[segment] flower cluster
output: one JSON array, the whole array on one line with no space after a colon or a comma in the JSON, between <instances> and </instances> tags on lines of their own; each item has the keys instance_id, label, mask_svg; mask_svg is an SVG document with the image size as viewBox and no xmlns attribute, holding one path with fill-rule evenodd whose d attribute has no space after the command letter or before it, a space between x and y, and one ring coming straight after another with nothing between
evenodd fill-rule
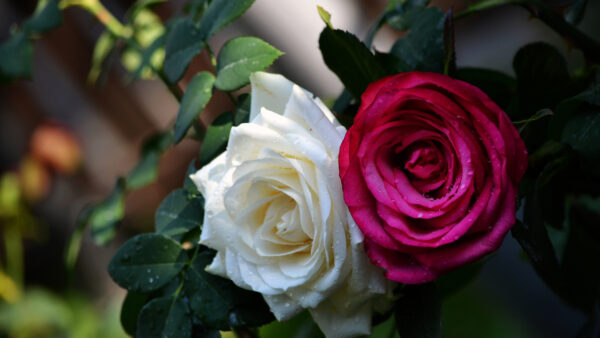
<instances>
[{"instance_id":1,"label":"flower cluster","mask_svg":"<svg viewBox=\"0 0 600 338\"><path fill-rule=\"evenodd\" d=\"M227 150L191 177L206 199L204 224L200 242L218 252L206 271L231 279L238 286L261 293L278 320L287 319L307 308L328 337L369 334L373 311L378 304L384 304L388 293L381 266L390 280L406 283L429 282L442 273L474 260L497 248L513 223L517 185L527 165L525 148L510 120L488 97L475 87L440 74L411 72L383 79L371 85L363 95L361 108L348 134L318 98L279 75L255 73L251 76L252 96L250 122L231 129Z\"/></svg>"}]
</instances>

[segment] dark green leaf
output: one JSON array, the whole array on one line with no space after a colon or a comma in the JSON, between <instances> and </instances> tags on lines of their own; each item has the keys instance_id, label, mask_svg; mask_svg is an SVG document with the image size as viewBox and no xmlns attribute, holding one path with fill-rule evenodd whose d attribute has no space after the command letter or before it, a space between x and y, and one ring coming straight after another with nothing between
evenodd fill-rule
<instances>
[{"instance_id":1,"label":"dark green leaf","mask_svg":"<svg viewBox=\"0 0 600 338\"><path fill-rule=\"evenodd\" d=\"M444 43L443 38L444 14L438 7L431 7L421 11L414 19L407 36L398 40L392 47L390 52L400 58L414 70L437 72L443 72L444 60Z\"/></svg>"},{"instance_id":2,"label":"dark green leaf","mask_svg":"<svg viewBox=\"0 0 600 338\"><path fill-rule=\"evenodd\" d=\"M384 68L387 75L394 75L400 73L411 71L411 67L407 64L403 60L392 54L386 53L382 53L376 52L375 56L377 60L382 66Z\"/></svg>"},{"instance_id":3,"label":"dark green leaf","mask_svg":"<svg viewBox=\"0 0 600 338\"><path fill-rule=\"evenodd\" d=\"M128 174L126 178L127 184L127 189L137 189L145 186L155 181L158 174L158 166L160 157L160 153L156 152L151 152L144 155L138 163Z\"/></svg>"},{"instance_id":4,"label":"dark green leaf","mask_svg":"<svg viewBox=\"0 0 600 338\"><path fill-rule=\"evenodd\" d=\"M444 52L444 64L443 73L452 77L455 77L456 71L457 70L456 65L455 40L455 32L453 14L453 10L451 7L445 15L444 20L443 38Z\"/></svg>"},{"instance_id":5,"label":"dark green leaf","mask_svg":"<svg viewBox=\"0 0 600 338\"><path fill-rule=\"evenodd\" d=\"M33 51L33 44L23 31L22 31L13 35L6 41L0 44L0 82L9 82L15 79L22 78L31 78L32 73Z\"/></svg>"},{"instance_id":6,"label":"dark green leaf","mask_svg":"<svg viewBox=\"0 0 600 338\"><path fill-rule=\"evenodd\" d=\"M549 109L543 109L538 111L529 118L525 120L515 121L514 120L513 124L521 126L518 129L519 133L520 133L526 128L529 123L536 121L545 117L554 115L553 111Z\"/></svg>"},{"instance_id":7,"label":"dark green leaf","mask_svg":"<svg viewBox=\"0 0 600 338\"><path fill-rule=\"evenodd\" d=\"M333 30L326 26L320 35L319 42L319 47L326 65L336 74L349 92L353 95L355 99L359 99L362 94L369 84L377 80L385 75L385 71L377 61L375 57L364 44L357 39L353 34L340 30Z\"/></svg>"},{"instance_id":8,"label":"dark green leaf","mask_svg":"<svg viewBox=\"0 0 600 338\"><path fill-rule=\"evenodd\" d=\"M275 321L267 325L261 326L259 329L259 336L262 338L279 338L283 337L290 338L324 338L323 334L312 318L308 311L303 311L303 312L284 322Z\"/></svg>"},{"instance_id":9,"label":"dark green leaf","mask_svg":"<svg viewBox=\"0 0 600 338\"><path fill-rule=\"evenodd\" d=\"M25 22L23 26L26 31L37 34L41 34L51 30L59 26L62 22L62 14L59 8L57 0L39 0L37 7L33 16Z\"/></svg>"},{"instance_id":10,"label":"dark green leaf","mask_svg":"<svg viewBox=\"0 0 600 338\"><path fill-rule=\"evenodd\" d=\"M124 202L125 194L125 180L118 179L113 190L106 200L95 206L89 219L89 223L91 227L91 233L94 240L98 245L106 245L114 236L116 232L116 227L123 218L125 213L125 206Z\"/></svg>"},{"instance_id":11,"label":"dark green leaf","mask_svg":"<svg viewBox=\"0 0 600 338\"><path fill-rule=\"evenodd\" d=\"M469 83L477 87L486 93L489 97L512 117L512 115L508 109L514 102L516 95L516 80L513 78L501 72L493 70L478 68L460 68L457 73L457 78L461 80Z\"/></svg>"},{"instance_id":12,"label":"dark green leaf","mask_svg":"<svg viewBox=\"0 0 600 338\"><path fill-rule=\"evenodd\" d=\"M144 306L140 314L137 328L136 337L141 337L182 338L191 337L192 329L192 322L186 305L182 299L178 297L164 297L155 299Z\"/></svg>"},{"instance_id":13,"label":"dark green leaf","mask_svg":"<svg viewBox=\"0 0 600 338\"><path fill-rule=\"evenodd\" d=\"M203 71L194 76L188 85L182 100L175 124L174 131L175 144L181 141L189 128L209 101L212 96L213 85L216 78L209 72Z\"/></svg>"},{"instance_id":14,"label":"dark green leaf","mask_svg":"<svg viewBox=\"0 0 600 338\"><path fill-rule=\"evenodd\" d=\"M193 174L198 170L196 167L196 160L193 160L190 164L186 172L186 175L184 181L184 188L188 193L189 194L196 195L200 195L200 193L196 185L189 176Z\"/></svg>"},{"instance_id":15,"label":"dark green leaf","mask_svg":"<svg viewBox=\"0 0 600 338\"><path fill-rule=\"evenodd\" d=\"M189 193L183 189L177 189L170 193L161 204L157 210L155 216L155 225L157 233L170 237L176 240L180 240L183 235L192 229L197 227L201 227L203 221L204 211L204 199L200 196L189 196Z\"/></svg>"},{"instance_id":16,"label":"dark green leaf","mask_svg":"<svg viewBox=\"0 0 600 338\"><path fill-rule=\"evenodd\" d=\"M513 67L517 77L517 91L519 99L519 113L516 119L525 119L537 111L546 108L552 109L562 100L575 94L576 89L569 75L566 62L563 57L556 48L546 43L540 42L527 45L519 50L515 56L513 63Z\"/></svg>"},{"instance_id":17,"label":"dark green leaf","mask_svg":"<svg viewBox=\"0 0 600 338\"><path fill-rule=\"evenodd\" d=\"M159 160L161 155L173 142L173 134L169 132L154 135L147 140L143 145L141 158L137 165L129 172L126 178L127 186L128 189L138 189L154 182L158 175Z\"/></svg>"},{"instance_id":18,"label":"dark green leaf","mask_svg":"<svg viewBox=\"0 0 600 338\"><path fill-rule=\"evenodd\" d=\"M367 47L370 47L377 32L385 23L398 30L403 31L407 30L411 27L414 16L415 18L428 4L430 0L391 0L370 29L364 42Z\"/></svg>"},{"instance_id":19,"label":"dark green leaf","mask_svg":"<svg viewBox=\"0 0 600 338\"><path fill-rule=\"evenodd\" d=\"M395 29L402 31L409 30L412 26L415 19L426 8L430 1L431 0L392 0L387 4L386 11L385 22Z\"/></svg>"},{"instance_id":20,"label":"dark green leaf","mask_svg":"<svg viewBox=\"0 0 600 338\"><path fill-rule=\"evenodd\" d=\"M168 80L172 83L174 83L180 80L192 59L201 52L205 44L203 38L194 23L189 19L184 19L175 23L168 34L165 50L165 58L163 70Z\"/></svg>"},{"instance_id":21,"label":"dark green leaf","mask_svg":"<svg viewBox=\"0 0 600 338\"><path fill-rule=\"evenodd\" d=\"M441 303L435 283L427 283L418 285L405 285L402 290L402 296L395 302L395 313L396 327L398 332L402 338L431 338L442 337Z\"/></svg>"},{"instance_id":22,"label":"dark green leaf","mask_svg":"<svg viewBox=\"0 0 600 338\"><path fill-rule=\"evenodd\" d=\"M587 321L581 329L575 338L585 338L600 337L600 300L598 300L596 304Z\"/></svg>"},{"instance_id":23,"label":"dark green leaf","mask_svg":"<svg viewBox=\"0 0 600 338\"><path fill-rule=\"evenodd\" d=\"M65 264L67 272L71 278L72 277L80 250L84 232L91 216L94 208L90 205L86 205L79 213L76 220L75 230L72 233L65 251Z\"/></svg>"},{"instance_id":24,"label":"dark green leaf","mask_svg":"<svg viewBox=\"0 0 600 338\"><path fill-rule=\"evenodd\" d=\"M221 338L222 336L220 331L219 330L209 329L199 325L194 325L193 328L192 334L192 338Z\"/></svg>"},{"instance_id":25,"label":"dark green leaf","mask_svg":"<svg viewBox=\"0 0 600 338\"><path fill-rule=\"evenodd\" d=\"M447 274L445 274L436 279L435 284L437 285L440 297L443 299L455 293L465 287L477 277L485 262L485 259L464 266Z\"/></svg>"},{"instance_id":26,"label":"dark green leaf","mask_svg":"<svg viewBox=\"0 0 600 338\"><path fill-rule=\"evenodd\" d=\"M250 111L251 95L249 94L241 94L237 99L237 108L234 113L234 119L233 117L234 126L240 125L242 123L247 123L249 120Z\"/></svg>"},{"instance_id":27,"label":"dark green leaf","mask_svg":"<svg viewBox=\"0 0 600 338\"><path fill-rule=\"evenodd\" d=\"M584 107L566 123L562 135L562 141L570 145L580 154L582 162L582 166L586 171L596 175L600 172L600 107Z\"/></svg>"},{"instance_id":28,"label":"dark green leaf","mask_svg":"<svg viewBox=\"0 0 600 338\"><path fill-rule=\"evenodd\" d=\"M226 0L213 0L205 12L199 25L200 29L199 30L203 39L207 40L218 31L239 17L253 4L254 0L238 0L234 1Z\"/></svg>"},{"instance_id":29,"label":"dark green leaf","mask_svg":"<svg viewBox=\"0 0 600 338\"><path fill-rule=\"evenodd\" d=\"M565 16L566 21L572 24L576 25L580 22L583 17L588 0L575 0L569 9L566 11Z\"/></svg>"},{"instance_id":30,"label":"dark green leaf","mask_svg":"<svg viewBox=\"0 0 600 338\"><path fill-rule=\"evenodd\" d=\"M600 300L600 269L597 269L597 257L600 257L600 230L598 226L600 219L600 198L594 198L588 195L583 195L573 199L572 209L570 213L570 231L561 268L561 275L564 285L563 292L569 303L583 310L588 313L592 311L596 302Z\"/></svg>"},{"instance_id":31,"label":"dark green leaf","mask_svg":"<svg viewBox=\"0 0 600 338\"><path fill-rule=\"evenodd\" d=\"M209 162L225 150L233 123L233 112L225 112L216 118L213 122L207 129L205 136L203 140L201 150L199 156L200 165L203 166Z\"/></svg>"},{"instance_id":32,"label":"dark green leaf","mask_svg":"<svg viewBox=\"0 0 600 338\"><path fill-rule=\"evenodd\" d=\"M200 251L192 263L192 267L186 270L185 280L183 292L190 297L190 306L194 313L208 327L219 329L226 329L239 326L259 326L271 322L274 318L260 294L241 289L236 286L229 280L207 273L204 268L213 260L214 253L202 246Z\"/></svg>"},{"instance_id":33,"label":"dark green leaf","mask_svg":"<svg viewBox=\"0 0 600 338\"><path fill-rule=\"evenodd\" d=\"M157 38L146 48L145 48L141 54L141 61L137 68L130 76L137 78L141 77L144 70L149 66L151 66L151 62L157 51L164 47L167 40L167 34L163 34ZM154 71L163 71L165 70L158 69Z\"/></svg>"},{"instance_id":34,"label":"dark green leaf","mask_svg":"<svg viewBox=\"0 0 600 338\"><path fill-rule=\"evenodd\" d=\"M180 272L188 258L181 246L175 241L169 238L159 234L143 234L134 237L127 241L124 245L120 247L111 261L108 268L109 273L113 280L122 287L130 291L137 292L148 292L158 289L167 283Z\"/></svg>"},{"instance_id":35,"label":"dark green leaf","mask_svg":"<svg viewBox=\"0 0 600 338\"><path fill-rule=\"evenodd\" d=\"M121 310L120 318L121 324L126 333L133 335L136 333L139 314L144 306L150 299L149 295L130 292L128 292L123 302Z\"/></svg>"},{"instance_id":36,"label":"dark green leaf","mask_svg":"<svg viewBox=\"0 0 600 338\"><path fill-rule=\"evenodd\" d=\"M217 74L215 86L221 90L226 91L231 91L236 90L249 83L249 77L252 72L261 71L265 69L276 59L283 53L257 37L239 37L230 40L223 46L218 56L217 63Z\"/></svg>"},{"instance_id":37,"label":"dark green leaf","mask_svg":"<svg viewBox=\"0 0 600 338\"><path fill-rule=\"evenodd\" d=\"M525 201L523 222L517 221L512 230L512 235L519 243L530 259L534 268L539 275L554 292L561 294L561 287L559 277L559 259L549 235L546 227L547 223L554 223L559 230L562 225L564 217L564 189L561 185L563 182L572 158L571 152L555 154L536 179L533 187L528 193Z\"/></svg>"},{"instance_id":38,"label":"dark green leaf","mask_svg":"<svg viewBox=\"0 0 600 338\"><path fill-rule=\"evenodd\" d=\"M549 129L549 136L555 140L562 140L564 128L571 118L573 116L581 109L585 109L591 106L596 106L600 107L600 85L597 85L590 89L582 92L572 97L566 99L558 104L556 110L556 115L552 120Z\"/></svg>"}]
</instances>

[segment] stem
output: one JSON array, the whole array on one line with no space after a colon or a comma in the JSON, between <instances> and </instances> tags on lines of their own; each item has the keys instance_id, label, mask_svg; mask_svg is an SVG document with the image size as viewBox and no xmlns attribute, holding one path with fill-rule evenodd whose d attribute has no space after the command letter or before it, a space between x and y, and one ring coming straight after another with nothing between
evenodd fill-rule
<instances>
[{"instance_id":1,"label":"stem","mask_svg":"<svg viewBox=\"0 0 600 338\"><path fill-rule=\"evenodd\" d=\"M6 254L6 272L21 289L23 288L23 250L21 237L17 227L14 224L6 226L4 233L4 243Z\"/></svg>"},{"instance_id":2,"label":"stem","mask_svg":"<svg viewBox=\"0 0 600 338\"><path fill-rule=\"evenodd\" d=\"M183 96L183 92L182 91L177 84L178 83L170 83L162 70L155 70L155 72L168 89L173 95L177 100L179 102L181 102Z\"/></svg>"},{"instance_id":3,"label":"stem","mask_svg":"<svg viewBox=\"0 0 600 338\"><path fill-rule=\"evenodd\" d=\"M210 56L212 66L216 69L217 65L217 61L211 48L209 44L205 41L205 46Z\"/></svg>"},{"instance_id":4,"label":"stem","mask_svg":"<svg viewBox=\"0 0 600 338\"><path fill-rule=\"evenodd\" d=\"M59 5L62 10L72 6L77 6L86 10L96 17L106 28L109 32L118 38L122 39L129 45L141 52L143 49L132 37L132 29L120 23L102 4L99 0L62 0ZM162 70L152 69L158 76L172 94L174 95L178 102L181 102L183 93L176 83L174 85L168 81Z\"/></svg>"},{"instance_id":5,"label":"stem","mask_svg":"<svg viewBox=\"0 0 600 338\"><path fill-rule=\"evenodd\" d=\"M127 39L131 38L132 32L130 28L121 24L104 6L99 0L62 0L59 5L62 10L72 6L78 6L85 9L97 18L111 33L120 38Z\"/></svg>"},{"instance_id":6,"label":"stem","mask_svg":"<svg viewBox=\"0 0 600 338\"><path fill-rule=\"evenodd\" d=\"M533 6L527 6L527 8L533 16L535 16L551 28L562 36L572 44L581 50L588 59L596 63L600 63L600 43L599 43L580 31L575 27L569 23L561 16L551 11L544 6L537 7Z\"/></svg>"},{"instance_id":7,"label":"stem","mask_svg":"<svg viewBox=\"0 0 600 338\"><path fill-rule=\"evenodd\" d=\"M232 92L227 91L226 93L231 102L237 107L238 103L237 105L237 100L235 99L231 93Z\"/></svg>"},{"instance_id":8,"label":"stem","mask_svg":"<svg viewBox=\"0 0 600 338\"><path fill-rule=\"evenodd\" d=\"M480 11L489 9L504 5L520 5L530 12L530 14L540 20L568 41L575 47L581 50L586 58L596 63L600 63L600 44L596 41L580 31L574 26L566 21L562 16L554 12L550 9L542 2L538 0L487 0L470 6L462 12L454 16L455 21Z\"/></svg>"}]
</instances>

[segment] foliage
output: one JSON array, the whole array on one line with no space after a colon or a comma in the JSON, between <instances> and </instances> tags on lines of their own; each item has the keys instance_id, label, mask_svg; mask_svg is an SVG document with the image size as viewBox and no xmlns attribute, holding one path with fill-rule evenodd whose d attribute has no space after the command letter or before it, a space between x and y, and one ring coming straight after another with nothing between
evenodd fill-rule
<instances>
[{"instance_id":1,"label":"foliage","mask_svg":"<svg viewBox=\"0 0 600 338\"><path fill-rule=\"evenodd\" d=\"M325 23L318 42L324 62L346 87L332 107L342 123L351 124L362 93L369 84L387 75L415 70L445 73L479 87L512 118L526 144L529 154L528 170L520 188L519 197L522 213L512 232L542 279L565 303L590 316L580 334L590 337L598 334L600 294L600 270L593 269L600 254L600 232L597 225L600 220L600 78L599 74L600 44L573 26L581 20L587 1L577 0L563 12L555 11L544 2L537 0L484 0L469 6L463 14L443 13L438 7L428 7L429 0L391 0L362 41L352 33L334 28L331 14L321 7L317 11ZM112 240L125 213L125 197L128 191L141 188L156 181L161 154L186 137L203 141L197 163L204 166L225 149L231 128L248 120L250 99L247 93L234 98L233 92L248 85L250 72L265 70L283 53L259 38L246 36L230 39L215 56L208 40L247 10L254 1L200 0L189 1L182 13L163 25L149 6L160 1L138 1L128 13L123 25L97 1L41 0L33 16L0 45L0 82L31 77L34 40L61 24L61 10L77 5L101 20L107 28L96 43L89 77L93 82L100 76L111 53L118 53L130 78L158 76L181 103L174 125L150 138L143 146L139 162L124 178L118 179L113 190L107 198L83 211L67 255L68 263L74 265L84 228L89 225L95 242L104 246ZM249 335L255 334L254 329L275 320L260 295L238 288L230 281L204 271L215 253L197 242L202 229L203 197L187 176L182 187L170 193L155 213L155 233L134 236L121 247L109 265L109 273L116 283L128 290L121 314L121 324L130 335L171 337L220 336L219 330L233 330ZM513 58L514 77L489 69L470 68L456 69L454 46L454 21L502 5L522 6L583 53L587 64L575 74L569 71L565 59L555 47L539 42L523 46ZM395 328L402 337L440 337L444 332L442 316L446 298L477 275L479 264L441 278L435 283L416 286L401 285L395 290L397 300L378 332ZM261 327L257 333L265 337L276 337L294 331L298 337L318 335L318 330L305 313L286 323L273 323ZM198 119L217 91L225 92L236 108L220 115L205 129ZM405 33L388 51L373 51L371 44L379 29L385 25ZM179 85L192 61L203 52L209 57L213 68L192 75L184 93ZM0 215L15 206L9 177L0 190ZM9 285L6 275L0 271L0 285ZM53 311L69 311L60 303ZM188 171L188 175L197 169L194 161ZM5 290L0 296L9 299Z\"/></svg>"}]
</instances>

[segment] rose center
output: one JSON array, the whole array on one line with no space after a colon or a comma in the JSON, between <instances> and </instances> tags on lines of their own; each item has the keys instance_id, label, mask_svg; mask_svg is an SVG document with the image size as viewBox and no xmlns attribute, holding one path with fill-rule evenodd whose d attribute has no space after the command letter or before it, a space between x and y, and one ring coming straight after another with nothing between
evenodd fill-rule
<instances>
[{"instance_id":1,"label":"rose center","mask_svg":"<svg viewBox=\"0 0 600 338\"><path fill-rule=\"evenodd\" d=\"M443 169L444 165L443 156L438 147L430 143L421 143L410 146L401 153L405 171L415 178L422 180L428 180L437 178Z\"/></svg>"}]
</instances>

